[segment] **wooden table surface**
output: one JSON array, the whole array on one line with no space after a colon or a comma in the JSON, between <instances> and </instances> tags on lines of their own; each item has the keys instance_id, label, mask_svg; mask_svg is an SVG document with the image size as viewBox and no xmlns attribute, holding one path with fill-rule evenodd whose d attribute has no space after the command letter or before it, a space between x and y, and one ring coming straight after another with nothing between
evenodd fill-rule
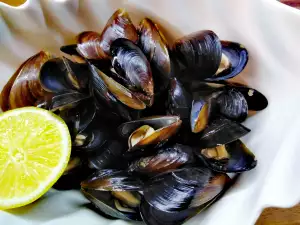
<instances>
[{"instance_id":1,"label":"wooden table surface","mask_svg":"<svg viewBox=\"0 0 300 225\"><path fill-rule=\"evenodd\" d=\"M256 225L300 225L300 204L290 209L269 208L264 210L260 217L256 223ZM10 4L10 5L17 6L24 3L27 0L0 0L1 1Z\"/></svg>"}]
</instances>

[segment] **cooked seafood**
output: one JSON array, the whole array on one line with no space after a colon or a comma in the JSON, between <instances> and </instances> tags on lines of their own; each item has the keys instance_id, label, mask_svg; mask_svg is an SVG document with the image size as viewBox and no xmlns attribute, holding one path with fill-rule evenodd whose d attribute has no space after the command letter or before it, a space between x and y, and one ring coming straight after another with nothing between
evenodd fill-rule
<instances>
[{"instance_id":1,"label":"cooked seafood","mask_svg":"<svg viewBox=\"0 0 300 225\"><path fill-rule=\"evenodd\" d=\"M36 106L52 111L64 120L70 131L72 143L72 154L67 168L53 188L66 189L80 188L84 196L94 205L97 212L110 218L143 221L149 225L180 225L218 200L233 182L225 173L240 173L253 169L258 164L255 156L240 139L251 131L240 123L246 120L250 111L259 111L267 108L268 100L264 95L255 89L227 80L240 74L247 65L248 57L248 50L239 43L220 40L215 32L208 30L199 31L178 39L172 46L168 43L157 24L149 18L144 18L136 29L125 9L119 9L111 17L102 32L85 31L78 35L76 44L62 46L63 57L53 56L46 52L42 51L26 60L17 70L2 90L0 104L3 111L26 106Z\"/></svg>"}]
</instances>

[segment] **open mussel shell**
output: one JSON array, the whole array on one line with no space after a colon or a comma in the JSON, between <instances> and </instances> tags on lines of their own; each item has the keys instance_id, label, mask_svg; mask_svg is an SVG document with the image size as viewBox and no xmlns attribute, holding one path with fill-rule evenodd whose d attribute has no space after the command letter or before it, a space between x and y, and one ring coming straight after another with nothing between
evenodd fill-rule
<instances>
[{"instance_id":1,"label":"open mussel shell","mask_svg":"<svg viewBox=\"0 0 300 225\"><path fill-rule=\"evenodd\" d=\"M215 171L229 173L233 172L237 173L238 172L242 172L253 169L257 164L257 162L254 155L239 139L230 143L224 145L220 145L213 148L207 148L199 150L195 150L195 152L206 164L210 168Z\"/></svg>"},{"instance_id":2,"label":"open mussel shell","mask_svg":"<svg viewBox=\"0 0 300 225\"><path fill-rule=\"evenodd\" d=\"M182 122L178 116L157 116L155 117L150 117L121 124L118 129L121 137L128 138L129 151L139 148L151 145L156 146L165 141L175 134L180 127Z\"/></svg>"},{"instance_id":3,"label":"open mussel shell","mask_svg":"<svg viewBox=\"0 0 300 225\"><path fill-rule=\"evenodd\" d=\"M147 157L143 157L131 163L128 169L131 172L133 172L151 176L179 168L185 165L193 163L195 161L192 148L191 147L179 144L174 144L173 145L165 146L161 147L156 153L152 155Z\"/></svg>"},{"instance_id":4,"label":"open mussel shell","mask_svg":"<svg viewBox=\"0 0 300 225\"><path fill-rule=\"evenodd\" d=\"M168 93L168 103L167 101L168 107L168 111L171 115L175 115L180 116L181 119L188 119L190 116L190 112L192 104L192 96L187 92L183 86L176 78L172 78L170 82L170 87Z\"/></svg>"},{"instance_id":5,"label":"open mussel shell","mask_svg":"<svg viewBox=\"0 0 300 225\"><path fill-rule=\"evenodd\" d=\"M105 143L100 148L95 151L91 152L91 154L89 154L87 158L88 166L93 169L98 169L98 170L111 168L109 169L126 169L128 165L126 161L123 157L123 153L126 152L127 148L123 145L123 143L117 140L111 140L107 139Z\"/></svg>"},{"instance_id":6,"label":"open mussel shell","mask_svg":"<svg viewBox=\"0 0 300 225\"><path fill-rule=\"evenodd\" d=\"M208 95L199 95L199 93L194 93L194 98L195 98L192 103L192 105L190 117L190 121L191 131L194 133L198 133L204 130L207 126L211 117L213 117L216 111L217 100L218 96L223 92L217 91L214 92Z\"/></svg>"},{"instance_id":7,"label":"open mussel shell","mask_svg":"<svg viewBox=\"0 0 300 225\"><path fill-rule=\"evenodd\" d=\"M223 174L216 174L206 167L193 167L189 168L184 168L161 174L149 180L145 185L143 192L145 200L152 206L162 211L171 212L180 211L201 206L214 198L222 191L225 186L227 179L227 175Z\"/></svg>"},{"instance_id":8,"label":"open mussel shell","mask_svg":"<svg viewBox=\"0 0 300 225\"><path fill-rule=\"evenodd\" d=\"M122 38L115 40L111 45L112 65L117 73L127 79L131 83L129 89L134 89L138 93L141 95L135 95L143 101L150 107L153 103L154 87L151 68L149 63L146 57L139 47L129 40Z\"/></svg>"},{"instance_id":9,"label":"open mussel shell","mask_svg":"<svg viewBox=\"0 0 300 225\"><path fill-rule=\"evenodd\" d=\"M91 201L91 202L96 208L98 210L102 213L111 217L126 220L141 221L141 219L138 207L132 207L140 204L140 195L136 192L130 192L126 191L118 192L113 192L99 191L88 189L81 189L82 192L87 199ZM129 206L130 204L134 206Z\"/></svg>"},{"instance_id":10,"label":"open mussel shell","mask_svg":"<svg viewBox=\"0 0 300 225\"><path fill-rule=\"evenodd\" d=\"M102 78L99 75L100 72L98 68L91 64L89 64L90 71L91 71L90 85L90 89L91 95L95 98L97 106L100 107L104 107L102 106L108 107L111 109L123 118L128 121L132 120L131 119L131 116L129 110L123 104L118 101L115 97L109 90Z\"/></svg>"},{"instance_id":11,"label":"open mussel shell","mask_svg":"<svg viewBox=\"0 0 300 225\"><path fill-rule=\"evenodd\" d=\"M248 87L239 85L229 84L231 87L238 91L243 95L247 102L248 108L248 110L256 111L260 111L264 109L268 106L268 101L267 99L262 93L255 89Z\"/></svg>"},{"instance_id":12,"label":"open mussel shell","mask_svg":"<svg viewBox=\"0 0 300 225\"><path fill-rule=\"evenodd\" d=\"M225 91L218 96L217 102L220 113L226 117L230 119L234 120L238 122L242 122L247 118L248 114L248 105L246 100L243 94L238 91L234 89L230 89L230 90Z\"/></svg>"},{"instance_id":13,"label":"open mussel shell","mask_svg":"<svg viewBox=\"0 0 300 225\"><path fill-rule=\"evenodd\" d=\"M61 111L67 109L74 108L79 105L82 101L87 101L90 97L85 94L75 91L69 91L71 92L60 93L52 97L51 104L50 104L48 109L52 111L60 110Z\"/></svg>"},{"instance_id":14,"label":"open mussel shell","mask_svg":"<svg viewBox=\"0 0 300 225\"><path fill-rule=\"evenodd\" d=\"M76 151L84 153L90 152L94 152L100 150L102 146L106 143L109 138L111 137L109 133L99 129L87 129L77 134L73 143L73 150Z\"/></svg>"},{"instance_id":15,"label":"open mussel shell","mask_svg":"<svg viewBox=\"0 0 300 225\"><path fill-rule=\"evenodd\" d=\"M31 106L35 105L36 101L43 98L45 94L45 90L42 87L39 80L39 73L44 63L52 57L48 52L41 51L27 60L18 68L16 72L2 91L1 96L2 99L1 106L4 110L12 109L27 106Z\"/></svg>"},{"instance_id":16,"label":"open mussel shell","mask_svg":"<svg viewBox=\"0 0 300 225\"><path fill-rule=\"evenodd\" d=\"M156 24L149 18L144 18L140 23L138 28L139 38L139 45L141 49L144 53L148 59L152 67L153 67L159 72L162 79L169 79L171 74L171 65L168 47L167 41Z\"/></svg>"},{"instance_id":17,"label":"open mussel shell","mask_svg":"<svg viewBox=\"0 0 300 225\"><path fill-rule=\"evenodd\" d=\"M84 130L88 127L95 117L96 115L96 108L95 104L90 100L92 99L85 99L85 101L81 101L79 104L74 107L61 110L60 109L59 115L66 123L68 125L70 133L71 133L72 139L75 139L76 135Z\"/></svg>"},{"instance_id":18,"label":"open mussel shell","mask_svg":"<svg viewBox=\"0 0 300 225\"><path fill-rule=\"evenodd\" d=\"M83 91L88 87L89 77L90 72L86 64L76 63L64 57L60 58L54 58L49 60L45 63L41 69L39 77L41 83L43 88L44 89L50 92L56 93L65 92L71 90Z\"/></svg>"},{"instance_id":19,"label":"open mussel shell","mask_svg":"<svg viewBox=\"0 0 300 225\"><path fill-rule=\"evenodd\" d=\"M117 82L113 79L109 77L105 74L102 71L98 70L98 74L102 79L106 85L107 87L116 98L121 102L127 106L134 109L139 110L145 109L146 107L145 103L143 102L135 96L135 94L125 87Z\"/></svg>"},{"instance_id":20,"label":"open mussel shell","mask_svg":"<svg viewBox=\"0 0 300 225\"><path fill-rule=\"evenodd\" d=\"M234 121L221 116L220 116L211 121L208 125L202 132L199 137L199 144L204 148L214 147L217 145L223 145L234 141L244 136L250 132L250 129L249 129L242 125Z\"/></svg>"},{"instance_id":21,"label":"open mussel shell","mask_svg":"<svg viewBox=\"0 0 300 225\"><path fill-rule=\"evenodd\" d=\"M110 18L107 23L101 35L95 32L90 31L84 32L79 35L77 39L77 50L84 58L97 60L102 59L110 59L110 51L111 43L115 40L119 38L125 38L132 41L137 44L138 40L138 35L136 29L131 20L127 12L123 9L118 9Z\"/></svg>"},{"instance_id":22,"label":"open mussel shell","mask_svg":"<svg viewBox=\"0 0 300 225\"><path fill-rule=\"evenodd\" d=\"M194 133L198 133L204 130L206 127L208 123L210 111L210 107L209 102L208 102L203 99L195 101L193 101L192 106L190 118L190 123L192 132Z\"/></svg>"},{"instance_id":23,"label":"open mussel shell","mask_svg":"<svg viewBox=\"0 0 300 225\"><path fill-rule=\"evenodd\" d=\"M189 82L188 80L184 80L180 79L183 83L184 87L186 87L189 92L202 96L220 92L228 91L233 89L236 91L240 92L244 97L246 101L248 106L248 110L257 111L259 111L265 109L268 105L268 101L266 97L260 92L257 90L253 88L242 85L243 84L232 83L224 81L221 83L205 82L201 81Z\"/></svg>"},{"instance_id":24,"label":"open mussel shell","mask_svg":"<svg viewBox=\"0 0 300 225\"><path fill-rule=\"evenodd\" d=\"M179 63L181 64L182 70L186 70L185 75L190 75L193 80L201 80L212 77L216 72L220 64L221 60L222 52L222 48L221 43L218 37L213 31L207 30L203 30L191 34L180 39L176 40L173 46L173 50Z\"/></svg>"},{"instance_id":25,"label":"open mussel shell","mask_svg":"<svg viewBox=\"0 0 300 225\"><path fill-rule=\"evenodd\" d=\"M244 69L247 64L248 60L248 52L246 48L240 44L238 43L226 41L221 41L222 47L222 59L218 70L214 76L205 80L210 81L217 81L226 80L234 77L238 75Z\"/></svg>"},{"instance_id":26,"label":"open mussel shell","mask_svg":"<svg viewBox=\"0 0 300 225\"><path fill-rule=\"evenodd\" d=\"M94 173L87 179L81 182L81 187L85 189L90 189L102 191L139 191L143 188L143 183L140 179L135 176L130 175L128 172L120 170L112 169L106 169L102 170L99 170Z\"/></svg>"}]
</instances>

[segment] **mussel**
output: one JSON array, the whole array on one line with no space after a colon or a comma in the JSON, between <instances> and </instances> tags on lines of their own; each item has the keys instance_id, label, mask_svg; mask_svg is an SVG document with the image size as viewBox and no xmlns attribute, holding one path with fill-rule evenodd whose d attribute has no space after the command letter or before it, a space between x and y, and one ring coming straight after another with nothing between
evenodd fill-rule
<instances>
[{"instance_id":1,"label":"mussel","mask_svg":"<svg viewBox=\"0 0 300 225\"><path fill-rule=\"evenodd\" d=\"M247 118L248 114L248 105L246 100L242 93L234 89L230 89L226 91L225 91L218 96L217 102L219 109L220 113L230 119L240 122L242 122Z\"/></svg>"},{"instance_id":2,"label":"mussel","mask_svg":"<svg viewBox=\"0 0 300 225\"><path fill-rule=\"evenodd\" d=\"M247 64L248 60L248 52L246 48L240 44L238 43L226 41L221 41L222 49L222 59L218 70L214 76L205 80L210 81L215 81L226 80L234 77L238 75L244 69Z\"/></svg>"},{"instance_id":3,"label":"mussel","mask_svg":"<svg viewBox=\"0 0 300 225\"><path fill-rule=\"evenodd\" d=\"M250 129L234 121L221 116L219 116L210 122L206 128L204 129L199 138L200 146L204 148L208 148L217 146L218 145L223 145L234 141L242 137L250 132Z\"/></svg>"},{"instance_id":4,"label":"mussel","mask_svg":"<svg viewBox=\"0 0 300 225\"><path fill-rule=\"evenodd\" d=\"M113 42L110 47L112 58L112 65L115 70L119 75L124 77L128 81L130 86L128 89L135 90L135 94L140 100L144 101L146 105L151 106L153 103L154 87L151 68L149 63L146 57L139 47L129 40L121 38Z\"/></svg>"},{"instance_id":5,"label":"mussel","mask_svg":"<svg viewBox=\"0 0 300 225\"><path fill-rule=\"evenodd\" d=\"M89 76L90 72L86 64L76 63L64 57L60 58L54 58L47 61L42 67L40 72L39 79L44 90L46 90L49 92L57 93L66 92L70 90L74 90L84 92L88 88Z\"/></svg>"},{"instance_id":6,"label":"mussel","mask_svg":"<svg viewBox=\"0 0 300 225\"><path fill-rule=\"evenodd\" d=\"M168 109L168 113L179 116L183 120L189 119L190 117L190 112L192 104L192 97L190 93L186 91L182 84L175 78L172 78L170 82L170 87L168 93L168 103L167 101Z\"/></svg>"},{"instance_id":7,"label":"mussel","mask_svg":"<svg viewBox=\"0 0 300 225\"><path fill-rule=\"evenodd\" d=\"M232 172L237 173L242 172L253 169L256 166L257 162L254 155L239 139L230 143L223 145L218 145L212 148L207 148L195 151L198 156L205 162L208 167L215 171L220 172L230 173Z\"/></svg>"},{"instance_id":8,"label":"mussel","mask_svg":"<svg viewBox=\"0 0 300 225\"><path fill-rule=\"evenodd\" d=\"M191 147L179 144L174 144L170 145L166 145L160 148L157 153L146 157L142 157L137 160L133 161L129 166L128 171L138 173L140 174L149 175L153 176L153 175L165 172L176 169L188 164L192 164L195 161L192 148Z\"/></svg>"},{"instance_id":9,"label":"mussel","mask_svg":"<svg viewBox=\"0 0 300 225\"><path fill-rule=\"evenodd\" d=\"M141 220L138 207L140 203L141 196L138 192L142 189L143 183L138 178L130 176L127 172L118 170L108 170L101 170L96 172L89 178L81 183L82 191L85 196L101 211L106 214L113 217L128 220Z\"/></svg>"},{"instance_id":10,"label":"mussel","mask_svg":"<svg viewBox=\"0 0 300 225\"><path fill-rule=\"evenodd\" d=\"M117 100L115 96L111 93L103 80L98 74L102 72L92 64L88 64L91 72L90 89L91 95L95 97L94 98L98 107L102 107L103 106L108 107L119 115L126 120L129 121L133 118L132 117L127 107Z\"/></svg>"},{"instance_id":11,"label":"mussel","mask_svg":"<svg viewBox=\"0 0 300 225\"><path fill-rule=\"evenodd\" d=\"M118 9L110 18L101 34L94 32L90 31L81 33L77 39L77 50L84 58L89 59L95 60L104 59L110 59L110 51L111 43L115 40L119 38L125 38L132 41L137 44L138 40L138 35L136 29L131 20L127 12L123 9Z\"/></svg>"},{"instance_id":12,"label":"mussel","mask_svg":"<svg viewBox=\"0 0 300 225\"><path fill-rule=\"evenodd\" d=\"M87 199L89 199L94 206L102 213L113 218L121 219L126 220L141 221L141 219L138 206L139 206L141 198L138 192L131 192L127 191L117 192L106 192L98 191L91 189L81 189L81 191Z\"/></svg>"},{"instance_id":13,"label":"mussel","mask_svg":"<svg viewBox=\"0 0 300 225\"><path fill-rule=\"evenodd\" d=\"M44 63L53 57L47 52L42 51L26 60L17 70L3 89L1 95L1 107L3 111L16 108L35 105L37 101L43 98L46 93L42 87L39 80L39 73Z\"/></svg>"},{"instance_id":14,"label":"mussel","mask_svg":"<svg viewBox=\"0 0 300 225\"><path fill-rule=\"evenodd\" d=\"M133 93L128 89L122 85L117 82L113 79L109 77L104 73L102 71L98 70L98 74L102 79L106 85L107 87L116 98L121 102L127 106L134 109L141 110L146 108L146 107L145 103L135 96L135 93Z\"/></svg>"},{"instance_id":15,"label":"mussel","mask_svg":"<svg viewBox=\"0 0 300 225\"><path fill-rule=\"evenodd\" d=\"M264 109L268 106L268 101L267 99L262 93L255 89L249 87L233 84L228 85L232 87L241 93L244 97L247 102L248 108L248 110L255 111L260 111Z\"/></svg>"},{"instance_id":16,"label":"mussel","mask_svg":"<svg viewBox=\"0 0 300 225\"><path fill-rule=\"evenodd\" d=\"M171 71L171 65L169 53L168 46L167 42L164 36L158 27L158 25L154 23L151 19L145 18L140 22L138 30L139 36L139 45L146 56L155 69L160 72L160 74L166 78L169 78Z\"/></svg>"},{"instance_id":17,"label":"mussel","mask_svg":"<svg viewBox=\"0 0 300 225\"><path fill-rule=\"evenodd\" d=\"M60 108L58 115L65 121L68 126L72 139L73 140L74 140L78 133L82 132L84 130L88 127L95 117L96 115L96 108L95 104L87 99L84 101L80 102L77 106L68 108L64 107L65 108Z\"/></svg>"},{"instance_id":18,"label":"mussel","mask_svg":"<svg viewBox=\"0 0 300 225\"><path fill-rule=\"evenodd\" d=\"M85 189L92 189L102 191L130 191L139 190L141 189L143 185L142 181L138 178L136 177L130 176L128 172L120 170L108 169L102 169L104 170L99 170L91 175L88 179L81 182L81 187Z\"/></svg>"},{"instance_id":19,"label":"mussel","mask_svg":"<svg viewBox=\"0 0 300 225\"><path fill-rule=\"evenodd\" d=\"M98 169L98 170L111 168L109 169L126 169L128 165L127 161L123 158L123 154L127 149L120 140L111 140L107 138L102 146L95 151L91 152L88 156L87 160L88 162L88 166L93 169Z\"/></svg>"},{"instance_id":20,"label":"mussel","mask_svg":"<svg viewBox=\"0 0 300 225\"><path fill-rule=\"evenodd\" d=\"M165 89L166 89L169 82L170 77L173 76L173 64L170 56L169 49L167 42L164 36L156 23L154 23L150 18L144 18L140 23L138 28L139 38L139 46L146 56L150 63L152 70L153 77L155 85L155 92L159 93Z\"/></svg>"},{"instance_id":21,"label":"mussel","mask_svg":"<svg viewBox=\"0 0 300 225\"><path fill-rule=\"evenodd\" d=\"M159 210L167 212L178 212L192 208L198 207L208 202L218 195L224 188L228 178L225 174L215 174L207 168L195 167L187 168L180 169L159 175L149 180L146 184L143 192L145 200L152 206Z\"/></svg>"},{"instance_id":22,"label":"mussel","mask_svg":"<svg viewBox=\"0 0 300 225\"><path fill-rule=\"evenodd\" d=\"M127 138L128 140L129 151L132 151L138 148L142 148L148 146L158 146L162 144L166 141L173 135L177 132L182 122L178 116L158 116L156 117L151 117L125 123L121 124L118 129L119 133L123 138Z\"/></svg>"},{"instance_id":23,"label":"mussel","mask_svg":"<svg viewBox=\"0 0 300 225\"><path fill-rule=\"evenodd\" d=\"M50 99L45 98L44 104L40 104L44 108L54 111L59 110L63 110L67 108L72 108L76 107L79 103L91 96L88 89L90 76L90 72L87 65L79 63L75 63L66 58L62 57L63 58L53 58L44 63L40 71L39 78L42 88L53 95Z\"/></svg>"},{"instance_id":24,"label":"mussel","mask_svg":"<svg viewBox=\"0 0 300 225\"><path fill-rule=\"evenodd\" d=\"M0 104L3 111L26 106L36 106L50 111L63 119L67 125L71 136L72 148L70 161L63 174L53 187L59 189L71 189L81 188L82 193L92 204L100 215L118 219L142 221L149 225L180 225L218 200L233 182L226 173L239 173L253 169L257 164L255 156L240 139L251 131L240 123L247 119L249 111L258 111L267 107L268 101L264 95L255 89L227 80L241 73L248 61L248 50L239 43L220 40L214 32L209 30L199 31L178 39L170 48L159 27L155 22L148 18L142 20L136 29L125 9L119 9L111 16L102 33L87 30L77 36L77 43L60 47L64 57L55 57L46 52L42 51L28 59L21 65L2 90ZM51 139L42 141L46 145Z\"/></svg>"},{"instance_id":25,"label":"mussel","mask_svg":"<svg viewBox=\"0 0 300 225\"><path fill-rule=\"evenodd\" d=\"M212 77L217 71L219 67L221 60L222 52L222 48L221 43L217 35L213 31L207 30L196 32L182 38L176 40L173 46L173 50L175 54L177 59L181 66L182 73L179 77L184 75L189 77L193 80L203 80Z\"/></svg>"}]
</instances>

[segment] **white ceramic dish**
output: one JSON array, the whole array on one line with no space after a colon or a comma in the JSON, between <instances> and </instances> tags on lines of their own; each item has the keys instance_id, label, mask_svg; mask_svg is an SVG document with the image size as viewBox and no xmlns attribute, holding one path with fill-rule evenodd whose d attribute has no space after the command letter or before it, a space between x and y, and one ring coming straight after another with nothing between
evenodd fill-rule
<instances>
[{"instance_id":1,"label":"white ceramic dish","mask_svg":"<svg viewBox=\"0 0 300 225\"><path fill-rule=\"evenodd\" d=\"M71 0L67 1L59 0L28 0L25 4L16 8L0 3L0 85L1 89L21 62L43 48L59 54L59 46L72 42L75 35L84 30L90 30L101 31L107 20L116 9L122 7L127 8L135 24L144 17L149 16L161 25L167 32L167 38L172 39L202 29L210 29L215 31L221 39L225 39L240 42L248 48L250 55L250 60L243 77L243 81L263 92L269 98L269 105L266 110L247 120L246 125L253 131L243 139L258 157L258 167L250 172L245 173L234 187L230 189L224 197L205 212L190 220L186 225L241 225L254 224L264 207L271 206L288 207L297 203L300 199L300 168L299 164L300 154L299 148L300 138L299 100L300 68L300 28L300 11L282 4L275 0L185 0ZM81 206L87 201L76 191L60 192L52 191L40 200L29 206L19 209L6 212L0 212L0 224L22 225L31 224L63 225L67 224L80 225L84 224L91 225L98 224L120 225L129 223L118 220L112 221L104 219L93 212Z\"/></svg>"}]
</instances>

